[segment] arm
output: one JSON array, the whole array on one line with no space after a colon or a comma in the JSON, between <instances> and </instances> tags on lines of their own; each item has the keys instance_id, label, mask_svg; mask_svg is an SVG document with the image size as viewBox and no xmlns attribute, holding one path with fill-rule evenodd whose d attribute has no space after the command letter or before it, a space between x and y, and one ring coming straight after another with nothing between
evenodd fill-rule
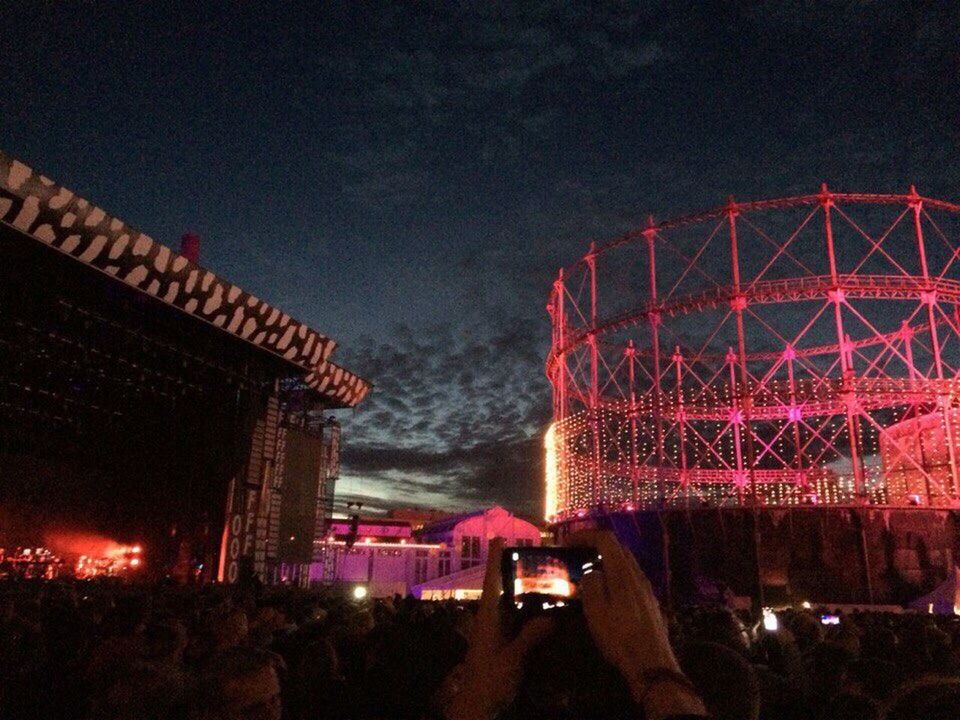
<instances>
[{"instance_id":1,"label":"arm","mask_svg":"<svg viewBox=\"0 0 960 720\"><path fill-rule=\"evenodd\" d=\"M643 707L647 718L651 720L661 720L678 715L707 716L706 709L696 690L683 674L671 648L658 603L649 581L640 569L632 555L621 546L610 532L578 533L571 542L595 546L602 556L603 568L587 574L581 584L584 612L592 635L602 655L622 673L627 682L635 702Z\"/></svg>"},{"instance_id":2,"label":"arm","mask_svg":"<svg viewBox=\"0 0 960 720\"><path fill-rule=\"evenodd\" d=\"M553 623L546 618L536 618L525 624L515 639L507 641L503 635L500 602L502 583L500 572L503 541L498 538L490 543L485 579L478 612L464 663L455 670L448 679L450 686L450 699L444 711L447 720L492 720L514 699L522 678L523 659L529 649L548 633Z\"/></svg>"}]
</instances>

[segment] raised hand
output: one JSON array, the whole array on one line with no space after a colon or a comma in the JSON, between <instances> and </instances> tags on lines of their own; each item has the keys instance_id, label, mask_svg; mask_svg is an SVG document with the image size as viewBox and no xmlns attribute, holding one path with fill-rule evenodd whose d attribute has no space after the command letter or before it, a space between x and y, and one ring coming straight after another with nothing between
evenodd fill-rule
<instances>
[{"instance_id":1,"label":"raised hand","mask_svg":"<svg viewBox=\"0 0 960 720\"><path fill-rule=\"evenodd\" d=\"M490 543L485 579L478 612L465 662L454 672L452 698L444 712L448 720L491 720L514 699L522 678L523 661L527 651L550 631L553 623L547 618L535 618L524 624L516 638L510 641L504 636L500 599L502 592L502 581L500 572L503 542L499 537Z\"/></svg>"},{"instance_id":2,"label":"raised hand","mask_svg":"<svg viewBox=\"0 0 960 720\"><path fill-rule=\"evenodd\" d=\"M690 683L684 677L671 647L658 602L648 579L639 568L633 555L621 546L611 532L586 531L572 536L567 544L593 546L602 557L602 569L592 571L583 577L580 588L584 612L589 629L601 654L623 674L637 703L644 706L647 718L662 718L674 715L706 715L704 706Z\"/></svg>"}]
</instances>

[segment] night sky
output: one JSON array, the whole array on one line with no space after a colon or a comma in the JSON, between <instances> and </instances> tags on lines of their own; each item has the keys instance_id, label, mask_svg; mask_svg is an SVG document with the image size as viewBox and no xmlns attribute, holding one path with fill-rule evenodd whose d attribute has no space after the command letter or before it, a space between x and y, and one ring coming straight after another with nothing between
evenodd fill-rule
<instances>
[{"instance_id":1,"label":"night sky","mask_svg":"<svg viewBox=\"0 0 960 720\"><path fill-rule=\"evenodd\" d=\"M359 409L340 413L346 427L341 499L363 498L371 509L410 504L464 509L496 502L535 515L541 503L541 435L550 417L550 392L542 370L550 333L544 304L557 268L583 254L590 239L611 237L641 224L650 212L661 218L722 203L729 193L743 199L815 191L822 180L841 191L899 192L913 181L924 195L960 199L960 3L886 1L750 2L576 3L319 3L215 12L185 4L121 2L6 2L0 8L0 147L152 236L174 247L186 229L203 234L202 263L341 342L334 359L370 379L377 387Z\"/></svg>"}]
</instances>

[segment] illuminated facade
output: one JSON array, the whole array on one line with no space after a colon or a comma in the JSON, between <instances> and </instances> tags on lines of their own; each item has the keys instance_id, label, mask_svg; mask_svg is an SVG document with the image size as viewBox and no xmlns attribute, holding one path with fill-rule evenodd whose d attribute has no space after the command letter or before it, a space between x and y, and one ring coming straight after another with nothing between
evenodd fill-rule
<instances>
[{"instance_id":1,"label":"illuminated facade","mask_svg":"<svg viewBox=\"0 0 960 720\"><path fill-rule=\"evenodd\" d=\"M408 520L359 520L354 538L350 538L350 520L335 519L331 522L328 537L316 543L316 559L310 571L310 580L314 583L365 586L372 597L413 594L424 599L475 599L480 594L490 539L501 537L508 546L531 546L540 544L540 532L537 526L513 515L499 506L475 512L451 516L413 531Z\"/></svg>"},{"instance_id":2,"label":"illuminated facade","mask_svg":"<svg viewBox=\"0 0 960 720\"><path fill-rule=\"evenodd\" d=\"M943 418L940 413L929 413L909 418L892 425L880 433L880 446L883 471L891 504L906 505L919 505L929 498L929 503L935 505L948 505L952 498L944 492L956 487L951 470L951 454ZM949 422L955 428L958 423L958 410L952 409L949 414Z\"/></svg>"},{"instance_id":3,"label":"illuminated facade","mask_svg":"<svg viewBox=\"0 0 960 720\"><path fill-rule=\"evenodd\" d=\"M545 366L553 389L553 423L547 436L547 515L556 522L602 510L701 507L787 507L804 505L955 508L960 498L957 458L960 347L960 206L916 194L882 195L835 193L825 187L817 194L727 205L691 216L655 222L604 245L593 245L581 260L559 272L549 299L553 343Z\"/></svg>"}]
</instances>

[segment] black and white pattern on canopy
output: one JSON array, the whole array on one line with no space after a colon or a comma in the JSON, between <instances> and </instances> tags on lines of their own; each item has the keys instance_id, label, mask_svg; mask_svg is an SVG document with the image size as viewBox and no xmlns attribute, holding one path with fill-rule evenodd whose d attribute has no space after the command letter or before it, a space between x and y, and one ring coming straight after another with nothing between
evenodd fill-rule
<instances>
[{"instance_id":1,"label":"black and white pattern on canopy","mask_svg":"<svg viewBox=\"0 0 960 720\"><path fill-rule=\"evenodd\" d=\"M336 345L334 341L152 239L0 150L0 221L120 281L293 363L304 369L305 383L337 406L354 406L363 399L370 387L367 381L328 361Z\"/></svg>"}]
</instances>

